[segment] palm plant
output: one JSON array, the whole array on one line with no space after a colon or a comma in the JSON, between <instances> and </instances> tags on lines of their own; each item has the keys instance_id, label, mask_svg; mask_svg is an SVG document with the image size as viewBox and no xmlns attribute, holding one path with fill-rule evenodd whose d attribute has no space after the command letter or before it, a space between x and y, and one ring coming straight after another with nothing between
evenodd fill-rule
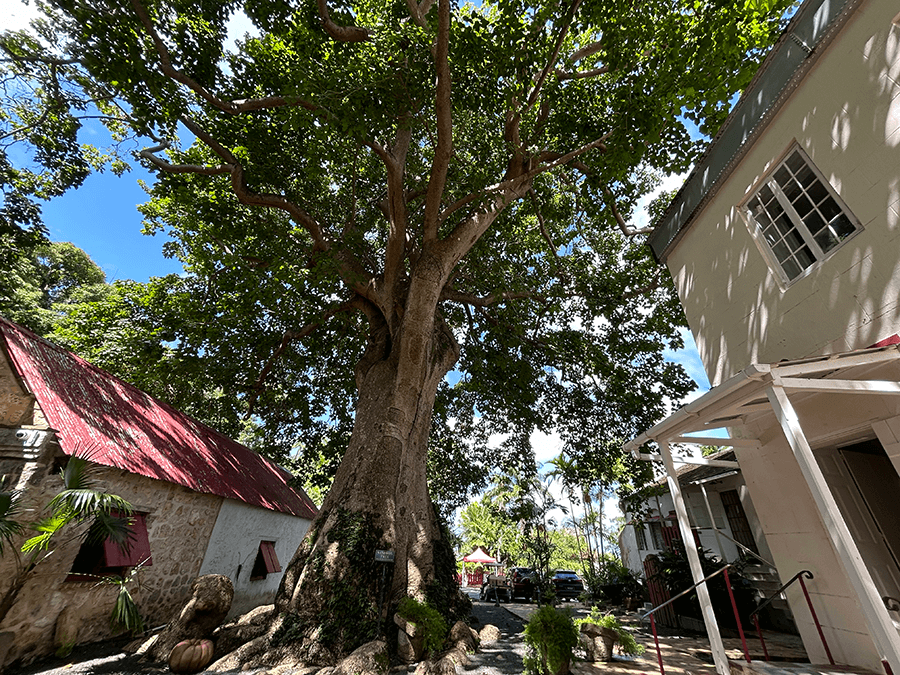
<instances>
[{"instance_id":1,"label":"palm plant","mask_svg":"<svg viewBox=\"0 0 900 675\"><path fill-rule=\"evenodd\" d=\"M63 483L62 489L46 506L47 516L27 525L19 520L23 493L16 491L0 491L0 555L11 549L16 559L16 572L0 599L0 623L6 617L23 587L38 566L45 561L56 549L64 532L75 538L81 537L93 542L113 541L121 546L127 546L133 534L129 525L132 508L128 502L97 487L96 480L97 465L90 461L92 453L91 448L77 448L60 473ZM28 528L38 533L24 541L19 551L12 543Z\"/></svg>"},{"instance_id":2,"label":"palm plant","mask_svg":"<svg viewBox=\"0 0 900 675\"><path fill-rule=\"evenodd\" d=\"M4 489L0 494L0 556L3 555L7 547L11 547L13 540L22 534L26 528L17 520L20 517L21 507L20 503L21 493L15 490L8 490Z\"/></svg>"}]
</instances>

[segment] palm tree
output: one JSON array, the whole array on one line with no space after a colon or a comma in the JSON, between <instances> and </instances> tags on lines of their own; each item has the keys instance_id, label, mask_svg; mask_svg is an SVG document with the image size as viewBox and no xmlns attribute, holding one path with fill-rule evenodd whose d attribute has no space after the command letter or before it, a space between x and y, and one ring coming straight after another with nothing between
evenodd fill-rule
<instances>
[{"instance_id":1,"label":"palm tree","mask_svg":"<svg viewBox=\"0 0 900 675\"><path fill-rule=\"evenodd\" d=\"M91 450L78 448L60 473L63 483L62 490L47 504L45 517L27 525L19 520L23 499L27 496L20 490L0 490L0 556L11 550L16 558L16 571L10 584L0 598L0 623L4 620L25 584L38 566L54 552L62 532L69 532L74 537L84 537L87 541L99 543L108 540L126 548L134 535L130 527L131 505L122 498L99 489L95 485L96 465L90 462ZM13 544L28 527L38 533L25 541L20 550Z\"/></svg>"},{"instance_id":2,"label":"palm tree","mask_svg":"<svg viewBox=\"0 0 900 675\"><path fill-rule=\"evenodd\" d=\"M566 457L565 452L561 452L559 456L548 463L555 468L546 475L560 479L566 492L572 514L571 520L576 537L583 574L587 574L584 562L584 552L582 546L582 540L578 522L574 515L575 508L574 504L579 473L577 465L574 459ZM585 535L584 539L588 549L588 556L591 567L593 567L593 552L589 538Z\"/></svg>"}]
</instances>

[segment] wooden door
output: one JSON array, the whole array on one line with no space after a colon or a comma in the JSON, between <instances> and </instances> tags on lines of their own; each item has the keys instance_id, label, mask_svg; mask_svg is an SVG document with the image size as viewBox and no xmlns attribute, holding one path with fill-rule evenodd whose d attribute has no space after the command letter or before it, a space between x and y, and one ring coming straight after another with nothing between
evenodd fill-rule
<instances>
[{"instance_id":1,"label":"wooden door","mask_svg":"<svg viewBox=\"0 0 900 675\"><path fill-rule=\"evenodd\" d=\"M728 490L719 493L733 537L738 542L758 555L759 552L750 526L736 490Z\"/></svg>"},{"instance_id":2,"label":"wooden door","mask_svg":"<svg viewBox=\"0 0 900 675\"><path fill-rule=\"evenodd\" d=\"M897 479L897 472L889 462L874 477L869 474L879 466L877 462L862 461L853 456L864 443L842 449L828 448L816 451L816 457L837 504L880 595L885 596L900 597L900 570L869 504L864 496L870 492L870 498L874 497L873 484L880 481L893 481ZM844 456L850 456L855 471L863 482L858 485ZM882 506L872 500L877 512L883 511ZM883 519L889 514L882 514Z\"/></svg>"}]
</instances>

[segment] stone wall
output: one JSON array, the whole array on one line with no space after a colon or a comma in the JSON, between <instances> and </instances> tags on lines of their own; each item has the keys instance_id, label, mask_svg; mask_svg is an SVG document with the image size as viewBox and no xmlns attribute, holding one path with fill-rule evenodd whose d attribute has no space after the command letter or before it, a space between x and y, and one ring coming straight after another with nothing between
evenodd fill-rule
<instances>
[{"instance_id":1,"label":"stone wall","mask_svg":"<svg viewBox=\"0 0 900 675\"><path fill-rule=\"evenodd\" d=\"M128 500L136 510L145 513L153 566L143 567L129 588L148 627L154 627L166 623L189 595L191 584L198 574L222 500L219 496L197 493L180 486L131 474L115 469L100 467L98 477L102 486ZM61 642L74 639L77 645L114 636L108 622L118 588L111 585L65 580L80 546L79 539L63 535L52 556L36 568L0 629L14 634L13 644L6 658L6 663L30 661L38 656L54 652ZM46 503L60 488L62 484L51 463L24 468L33 476L28 498L33 509ZM0 562L1 591L15 572L15 558L7 552ZM28 516L39 516L39 510L33 510Z\"/></svg>"}]
</instances>

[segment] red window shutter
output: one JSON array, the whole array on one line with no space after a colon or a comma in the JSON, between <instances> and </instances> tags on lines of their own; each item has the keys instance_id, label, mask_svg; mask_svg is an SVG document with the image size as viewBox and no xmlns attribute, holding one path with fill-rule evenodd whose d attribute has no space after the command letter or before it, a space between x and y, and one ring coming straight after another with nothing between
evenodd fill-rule
<instances>
[{"instance_id":1,"label":"red window shutter","mask_svg":"<svg viewBox=\"0 0 900 675\"><path fill-rule=\"evenodd\" d=\"M259 550L263 557L267 574L269 573L281 572L282 569L279 563L274 547L274 542L266 541L261 541L260 544Z\"/></svg>"},{"instance_id":2,"label":"red window shutter","mask_svg":"<svg viewBox=\"0 0 900 675\"><path fill-rule=\"evenodd\" d=\"M152 566L151 552L145 518L145 514L135 513L131 517L130 527L132 535L124 548L112 541L106 539L103 543L105 566L110 567L116 567L135 566L142 563L146 566Z\"/></svg>"}]
</instances>

